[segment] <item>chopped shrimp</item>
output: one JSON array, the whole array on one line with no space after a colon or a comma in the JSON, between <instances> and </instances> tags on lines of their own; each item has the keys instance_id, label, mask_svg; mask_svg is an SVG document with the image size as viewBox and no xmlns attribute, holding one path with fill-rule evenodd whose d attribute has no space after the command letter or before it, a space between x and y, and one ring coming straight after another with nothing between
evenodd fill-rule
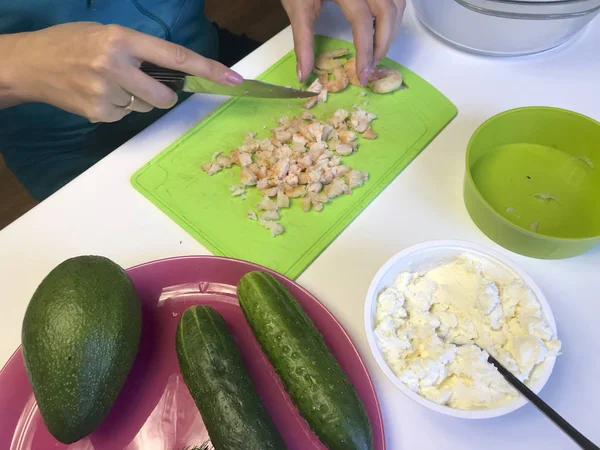
<instances>
[{"instance_id":1,"label":"chopped shrimp","mask_svg":"<svg viewBox=\"0 0 600 450\"><path fill-rule=\"evenodd\" d=\"M239 157L238 157L240 165L240 166L245 167L250 165L251 163L252 165L252 158L251 154L247 153L239 153Z\"/></svg>"},{"instance_id":2,"label":"chopped shrimp","mask_svg":"<svg viewBox=\"0 0 600 450\"><path fill-rule=\"evenodd\" d=\"M348 53L348 49L342 48L343 49L338 49L327 51L317 56L315 60L315 67L320 70L328 72L332 72L337 68L341 68L345 62L339 58L346 56Z\"/></svg>"},{"instance_id":3,"label":"chopped shrimp","mask_svg":"<svg viewBox=\"0 0 600 450\"><path fill-rule=\"evenodd\" d=\"M201 165L201 169L207 173L208 175L212 175L220 171L223 168L216 162L211 162L213 161L209 162L208 162Z\"/></svg>"},{"instance_id":4,"label":"chopped shrimp","mask_svg":"<svg viewBox=\"0 0 600 450\"><path fill-rule=\"evenodd\" d=\"M358 138L354 132L345 130L347 131L343 131L339 132L339 139L342 144L346 144L354 141Z\"/></svg>"},{"instance_id":5,"label":"chopped shrimp","mask_svg":"<svg viewBox=\"0 0 600 450\"><path fill-rule=\"evenodd\" d=\"M352 146L348 144L338 144L335 149L337 153L343 156L346 156L352 154L354 150Z\"/></svg>"},{"instance_id":6,"label":"chopped shrimp","mask_svg":"<svg viewBox=\"0 0 600 450\"><path fill-rule=\"evenodd\" d=\"M257 219L257 214L252 210L248 210L248 211L247 215L250 220L252 220L256 221Z\"/></svg>"},{"instance_id":7,"label":"chopped shrimp","mask_svg":"<svg viewBox=\"0 0 600 450\"><path fill-rule=\"evenodd\" d=\"M365 132L369 126L369 124L372 120L376 118L376 116L368 113L362 109L358 108L357 110L352 112L350 122L354 130L360 133Z\"/></svg>"},{"instance_id":8,"label":"chopped shrimp","mask_svg":"<svg viewBox=\"0 0 600 450\"><path fill-rule=\"evenodd\" d=\"M303 197L301 200L301 205L304 212L309 212L311 208L312 202L310 198L311 197L306 196L308 197Z\"/></svg>"},{"instance_id":9,"label":"chopped shrimp","mask_svg":"<svg viewBox=\"0 0 600 450\"><path fill-rule=\"evenodd\" d=\"M284 116L279 119L279 122L282 127L288 128L292 126L292 119L286 116Z\"/></svg>"},{"instance_id":10,"label":"chopped shrimp","mask_svg":"<svg viewBox=\"0 0 600 450\"><path fill-rule=\"evenodd\" d=\"M325 73L325 74L320 75L319 80L320 78L321 83L326 90L333 93L338 92L346 88L348 84L348 77L345 70L341 67L337 67L333 72L333 79L329 81L329 74Z\"/></svg>"},{"instance_id":11,"label":"chopped shrimp","mask_svg":"<svg viewBox=\"0 0 600 450\"><path fill-rule=\"evenodd\" d=\"M270 211L265 211L259 214L258 217L263 220L270 220L268 221L278 220L280 217L278 211L274 210Z\"/></svg>"},{"instance_id":12,"label":"chopped shrimp","mask_svg":"<svg viewBox=\"0 0 600 450\"><path fill-rule=\"evenodd\" d=\"M307 187L307 191L309 192L313 192L317 193L321 191L323 187L321 183L317 182L313 182L315 183L310 183Z\"/></svg>"},{"instance_id":13,"label":"chopped shrimp","mask_svg":"<svg viewBox=\"0 0 600 450\"><path fill-rule=\"evenodd\" d=\"M289 158L283 158L285 159L281 159L273 166L272 170L274 174L277 178L282 179L286 176L289 170L290 165L290 161Z\"/></svg>"},{"instance_id":14,"label":"chopped shrimp","mask_svg":"<svg viewBox=\"0 0 600 450\"><path fill-rule=\"evenodd\" d=\"M259 223L264 227L270 230L273 237L275 237L282 234L285 230L283 226L279 223L274 221L268 220L259 219Z\"/></svg>"},{"instance_id":15,"label":"chopped shrimp","mask_svg":"<svg viewBox=\"0 0 600 450\"><path fill-rule=\"evenodd\" d=\"M284 192L280 191L277 195L277 200L276 200L278 208L288 208L290 204L289 197L284 194Z\"/></svg>"},{"instance_id":16,"label":"chopped shrimp","mask_svg":"<svg viewBox=\"0 0 600 450\"><path fill-rule=\"evenodd\" d=\"M281 188L277 186L275 187L268 188L264 190L263 191L264 196L269 197L273 197L277 196L280 191L281 193Z\"/></svg>"},{"instance_id":17,"label":"chopped shrimp","mask_svg":"<svg viewBox=\"0 0 600 450\"><path fill-rule=\"evenodd\" d=\"M266 196L258 203L257 207L259 210L266 211L277 211L278 209L277 203L267 196Z\"/></svg>"},{"instance_id":18,"label":"chopped shrimp","mask_svg":"<svg viewBox=\"0 0 600 450\"><path fill-rule=\"evenodd\" d=\"M328 123L337 129L340 125L346 121L350 115L350 114L347 110L343 109L337 109L328 120Z\"/></svg>"},{"instance_id":19,"label":"chopped shrimp","mask_svg":"<svg viewBox=\"0 0 600 450\"><path fill-rule=\"evenodd\" d=\"M247 167L242 167L240 175L240 180L242 185L247 186L252 186L257 184L257 178L255 174Z\"/></svg>"},{"instance_id":20,"label":"chopped shrimp","mask_svg":"<svg viewBox=\"0 0 600 450\"><path fill-rule=\"evenodd\" d=\"M268 188L268 180L267 178L263 178L257 181L257 188L263 190L267 188Z\"/></svg>"},{"instance_id":21,"label":"chopped shrimp","mask_svg":"<svg viewBox=\"0 0 600 450\"><path fill-rule=\"evenodd\" d=\"M337 176L342 176L348 173L352 170L350 167L342 165L331 168L331 172L332 172L334 176L339 177Z\"/></svg>"},{"instance_id":22,"label":"chopped shrimp","mask_svg":"<svg viewBox=\"0 0 600 450\"><path fill-rule=\"evenodd\" d=\"M302 146L306 146L308 142L306 138L299 133L295 133L292 138L292 142L295 144L301 144Z\"/></svg>"},{"instance_id":23,"label":"chopped shrimp","mask_svg":"<svg viewBox=\"0 0 600 450\"><path fill-rule=\"evenodd\" d=\"M277 131L275 135L276 139L283 143L290 142L288 141L292 140L292 133L291 133L288 131Z\"/></svg>"},{"instance_id":24,"label":"chopped shrimp","mask_svg":"<svg viewBox=\"0 0 600 450\"><path fill-rule=\"evenodd\" d=\"M288 198L298 198L303 197L306 193L306 186L302 185L301 185L293 187L289 187L285 189L285 196L286 194Z\"/></svg>"},{"instance_id":25,"label":"chopped shrimp","mask_svg":"<svg viewBox=\"0 0 600 450\"><path fill-rule=\"evenodd\" d=\"M242 185L235 185L230 187L230 191L232 192L231 196L240 196L245 194L245 187Z\"/></svg>"},{"instance_id":26,"label":"chopped shrimp","mask_svg":"<svg viewBox=\"0 0 600 450\"><path fill-rule=\"evenodd\" d=\"M311 120L313 119L313 115L309 112L307 111L305 111L301 113L300 117L304 120Z\"/></svg>"},{"instance_id":27,"label":"chopped shrimp","mask_svg":"<svg viewBox=\"0 0 600 450\"><path fill-rule=\"evenodd\" d=\"M323 90L323 86L318 78L306 89L310 92L320 94ZM309 98L302 106L303 108L308 109L312 108L319 100L320 95Z\"/></svg>"},{"instance_id":28,"label":"chopped shrimp","mask_svg":"<svg viewBox=\"0 0 600 450\"><path fill-rule=\"evenodd\" d=\"M316 142L321 142L323 138L324 128L324 124L320 122L315 121L311 123L310 123L308 127L308 130L310 134Z\"/></svg>"},{"instance_id":29,"label":"chopped shrimp","mask_svg":"<svg viewBox=\"0 0 600 450\"><path fill-rule=\"evenodd\" d=\"M330 199L337 197L341 195L350 193L350 190L346 183L343 179L339 178L335 178L330 184L324 187L324 192L326 196Z\"/></svg>"},{"instance_id":30,"label":"chopped shrimp","mask_svg":"<svg viewBox=\"0 0 600 450\"><path fill-rule=\"evenodd\" d=\"M225 168L230 168L233 164L233 160L231 157L224 155L218 155L216 158L216 162L218 163L220 167Z\"/></svg>"},{"instance_id":31,"label":"chopped shrimp","mask_svg":"<svg viewBox=\"0 0 600 450\"><path fill-rule=\"evenodd\" d=\"M371 140L375 139L377 137L377 133L369 126L363 133L362 136L364 139Z\"/></svg>"},{"instance_id":32,"label":"chopped shrimp","mask_svg":"<svg viewBox=\"0 0 600 450\"><path fill-rule=\"evenodd\" d=\"M381 66L377 66L371 74L368 86L373 92L382 94L392 92L398 89L402 86L403 80L402 74L397 70L389 67Z\"/></svg>"},{"instance_id":33,"label":"chopped shrimp","mask_svg":"<svg viewBox=\"0 0 600 450\"><path fill-rule=\"evenodd\" d=\"M298 176L296 175L290 174L286 176L283 181L288 185L291 186L297 186L298 184Z\"/></svg>"},{"instance_id":34,"label":"chopped shrimp","mask_svg":"<svg viewBox=\"0 0 600 450\"><path fill-rule=\"evenodd\" d=\"M354 189L354 188L362 186L364 182L368 180L368 173L364 171L360 171L354 169L349 172L346 176L346 181L350 189Z\"/></svg>"},{"instance_id":35,"label":"chopped shrimp","mask_svg":"<svg viewBox=\"0 0 600 450\"><path fill-rule=\"evenodd\" d=\"M356 71L356 58L352 57L345 63L344 68L347 74L349 82L353 85L356 86L360 86L361 84Z\"/></svg>"},{"instance_id":36,"label":"chopped shrimp","mask_svg":"<svg viewBox=\"0 0 600 450\"><path fill-rule=\"evenodd\" d=\"M317 100L319 104L327 102L328 94L328 90L324 88L318 93Z\"/></svg>"},{"instance_id":37,"label":"chopped shrimp","mask_svg":"<svg viewBox=\"0 0 600 450\"><path fill-rule=\"evenodd\" d=\"M298 175L299 183L301 185L305 185L311 182L311 180L310 175L305 172L303 172Z\"/></svg>"}]
</instances>

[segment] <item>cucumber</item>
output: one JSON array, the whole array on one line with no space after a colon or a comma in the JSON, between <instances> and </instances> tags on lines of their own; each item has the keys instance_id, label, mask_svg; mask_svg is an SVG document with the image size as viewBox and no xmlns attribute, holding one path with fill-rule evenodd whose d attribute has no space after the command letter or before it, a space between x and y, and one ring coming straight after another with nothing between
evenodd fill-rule
<instances>
[{"instance_id":1,"label":"cucumber","mask_svg":"<svg viewBox=\"0 0 600 450\"><path fill-rule=\"evenodd\" d=\"M329 350L322 336L292 294L273 276L265 272L255 271L247 274L240 280L237 289L239 303L250 326L261 347L281 379L286 390L300 413L323 444L331 450L373 450L373 433L365 408L345 373Z\"/></svg>"},{"instance_id":2,"label":"cucumber","mask_svg":"<svg viewBox=\"0 0 600 450\"><path fill-rule=\"evenodd\" d=\"M176 350L182 376L200 412L212 443L215 450L285 450L286 446L256 392L246 368L239 350L222 317L211 307L203 305L191 307L185 310L180 319L176 334Z\"/></svg>"}]
</instances>

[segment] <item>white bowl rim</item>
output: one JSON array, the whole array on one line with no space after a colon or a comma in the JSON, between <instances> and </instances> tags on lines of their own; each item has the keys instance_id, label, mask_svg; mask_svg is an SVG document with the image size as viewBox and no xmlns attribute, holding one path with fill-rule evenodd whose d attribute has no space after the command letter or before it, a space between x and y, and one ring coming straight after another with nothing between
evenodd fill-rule
<instances>
[{"instance_id":1,"label":"white bowl rim","mask_svg":"<svg viewBox=\"0 0 600 450\"><path fill-rule=\"evenodd\" d=\"M459 240L433 240L414 245L403 250L392 257L381 267L374 277L369 287L365 301L364 318L365 330L370 349L377 363L390 381L404 394L417 403L433 411L453 417L471 419L483 419L499 417L519 409L529 402L523 395L499 407L483 410L461 410L438 404L421 396L404 385L391 370L380 351L373 330L373 316L372 312L373 304L377 297L377 286L383 277L400 261L414 254L433 249L454 248L464 253L478 253L488 258L518 274L529 288L533 291L541 305L545 317L552 331L557 335L557 331L555 319L547 299L537 284L528 274L509 258L496 251L481 245ZM547 359L542 372L534 385L530 387L536 394L540 392L547 382L554 368L556 357Z\"/></svg>"}]
</instances>

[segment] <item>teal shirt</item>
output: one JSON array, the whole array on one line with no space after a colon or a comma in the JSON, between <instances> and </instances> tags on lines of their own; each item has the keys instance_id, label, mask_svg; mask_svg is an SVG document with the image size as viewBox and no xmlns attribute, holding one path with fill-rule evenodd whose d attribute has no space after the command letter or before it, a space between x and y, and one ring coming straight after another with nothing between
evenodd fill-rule
<instances>
[{"instance_id":1,"label":"teal shirt","mask_svg":"<svg viewBox=\"0 0 600 450\"><path fill-rule=\"evenodd\" d=\"M46 198L166 112L158 109L146 114L132 113L118 123L104 124L92 124L85 118L45 104L30 103L17 106L0 111L0 151L7 165L31 194L39 200ZM183 45L207 57L218 59L218 33L216 27L204 16L204 0L20 0L14 1L0 0L0 34L39 30L54 25L68 22L87 21L121 25Z\"/></svg>"}]
</instances>

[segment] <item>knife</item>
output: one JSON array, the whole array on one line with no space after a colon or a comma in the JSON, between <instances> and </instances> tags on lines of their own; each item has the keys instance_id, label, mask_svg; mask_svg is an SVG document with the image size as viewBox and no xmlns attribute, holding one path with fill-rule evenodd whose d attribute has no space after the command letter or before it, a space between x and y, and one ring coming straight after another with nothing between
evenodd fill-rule
<instances>
[{"instance_id":1,"label":"knife","mask_svg":"<svg viewBox=\"0 0 600 450\"><path fill-rule=\"evenodd\" d=\"M144 62L140 68L143 72L177 92L203 93L217 95L223 95L241 97L266 98L309 98L318 95L317 93L270 84L255 80L245 80L239 85L231 87L221 85L199 77L188 75L182 72L157 66Z\"/></svg>"}]
</instances>

